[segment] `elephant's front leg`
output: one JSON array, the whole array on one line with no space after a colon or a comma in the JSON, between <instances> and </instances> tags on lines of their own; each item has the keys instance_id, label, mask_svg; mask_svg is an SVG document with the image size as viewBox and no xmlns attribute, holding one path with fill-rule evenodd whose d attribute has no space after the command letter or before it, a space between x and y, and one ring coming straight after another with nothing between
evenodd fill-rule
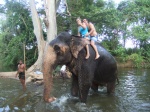
<instances>
[{"instance_id":1,"label":"elephant's front leg","mask_svg":"<svg viewBox=\"0 0 150 112\"><path fill-rule=\"evenodd\" d=\"M72 72L72 84L71 91L71 95L77 97L79 92L78 79L78 77L74 74Z\"/></svg>"},{"instance_id":2,"label":"elephant's front leg","mask_svg":"<svg viewBox=\"0 0 150 112\"><path fill-rule=\"evenodd\" d=\"M81 102L86 103L87 99L90 86L90 84L83 84L81 89L79 89L79 97Z\"/></svg>"},{"instance_id":3,"label":"elephant's front leg","mask_svg":"<svg viewBox=\"0 0 150 112\"><path fill-rule=\"evenodd\" d=\"M81 101L81 102L86 103L88 95L89 90L91 86L91 81L90 81L88 72L85 72L84 69L80 71L78 75L78 79L79 89L79 97Z\"/></svg>"}]
</instances>

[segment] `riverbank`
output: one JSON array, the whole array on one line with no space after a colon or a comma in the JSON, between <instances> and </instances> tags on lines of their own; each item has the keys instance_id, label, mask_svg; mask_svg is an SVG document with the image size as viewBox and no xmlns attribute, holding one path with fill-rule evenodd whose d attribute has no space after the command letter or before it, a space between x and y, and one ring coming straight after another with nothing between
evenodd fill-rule
<instances>
[{"instance_id":1,"label":"riverbank","mask_svg":"<svg viewBox=\"0 0 150 112\"><path fill-rule=\"evenodd\" d=\"M42 75L35 73L37 72L30 72L30 73L26 71L26 80L27 78L29 82L29 79L32 80L36 79L34 80L38 79L37 80L43 79L43 75L41 74ZM16 77L15 78L16 74L16 71L11 71L13 72L0 72L0 78L11 78L15 79ZM131 61L126 61L128 62L121 63L117 63L117 66L123 68L133 68L134 66L133 62Z\"/></svg>"},{"instance_id":2,"label":"riverbank","mask_svg":"<svg viewBox=\"0 0 150 112\"><path fill-rule=\"evenodd\" d=\"M31 82L36 82L43 83L43 77L42 73L38 72L27 72L26 70L26 83ZM124 62L117 62L117 67L120 68L135 68L136 67L134 63L132 62L134 61L129 61L131 60ZM0 78L8 78L18 79L18 77L16 78L16 72L18 71L13 71L11 72L0 72ZM141 63L141 66L147 65L145 63Z\"/></svg>"},{"instance_id":3,"label":"riverbank","mask_svg":"<svg viewBox=\"0 0 150 112\"><path fill-rule=\"evenodd\" d=\"M27 83L32 82L38 85L42 85L44 83L43 79L43 75L42 72L38 71L34 72L30 72L26 71L25 75L26 73L25 77L26 75L26 79L25 82ZM0 72L0 78L10 78L18 80L20 79L17 77L16 76L16 71L12 71L14 72ZM60 73L55 74L54 78L61 78L65 79L63 78L70 79L71 78L71 74L68 70L66 73L66 76L63 77L58 74Z\"/></svg>"},{"instance_id":4,"label":"riverbank","mask_svg":"<svg viewBox=\"0 0 150 112\"><path fill-rule=\"evenodd\" d=\"M14 71L10 72L0 72L0 78L15 78L16 76L17 71ZM37 77L39 79L43 78L43 75L38 74L40 73L32 72L27 72L26 70L25 75L27 78L31 76L33 77Z\"/></svg>"},{"instance_id":5,"label":"riverbank","mask_svg":"<svg viewBox=\"0 0 150 112\"><path fill-rule=\"evenodd\" d=\"M128 61L126 62L121 62L123 63L119 62L117 63L117 67L122 68L131 68L135 67L133 62L132 61Z\"/></svg>"},{"instance_id":6,"label":"riverbank","mask_svg":"<svg viewBox=\"0 0 150 112\"><path fill-rule=\"evenodd\" d=\"M149 69L150 67L150 63L148 62L146 62L136 63L131 60L130 60L123 62L117 61L117 67L120 68L142 68Z\"/></svg>"},{"instance_id":7,"label":"riverbank","mask_svg":"<svg viewBox=\"0 0 150 112\"><path fill-rule=\"evenodd\" d=\"M15 78L17 72L15 71L11 71L13 72L0 72L0 78Z\"/></svg>"},{"instance_id":8,"label":"riverbank","mask_svg":"<svg viewBox=\"0 0 150 112\"><path fill-rule=\"evenodd\" d=\"M30 73L26 71L25 73L26 75L25 74L26 78L26 83L34 81L32 82L36 82L36 81L40 83L44 82L42 81L43 79L43 75L41 74L37 74L34 72L30 72ZM8 78L17 79L17 80L20 78L16 77L16 75L17 71L14 71L10 72L0 72L0 78Z\"/></svg>"}]
</instances>

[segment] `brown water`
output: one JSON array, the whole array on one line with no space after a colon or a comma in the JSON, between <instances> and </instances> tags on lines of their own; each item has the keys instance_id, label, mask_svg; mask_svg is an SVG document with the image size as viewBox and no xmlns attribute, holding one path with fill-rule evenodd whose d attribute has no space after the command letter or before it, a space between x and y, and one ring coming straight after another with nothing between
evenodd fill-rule
<instances>
[{"instance_id":1,"label":"brown water","mask_svg":"<svg viewBox=\"0 0 150 112\"><path fill-rule=\"evenodd\" d=\"M120 84L116 87L116 91L114 95L107 95L106 92L106 88L99 88L99 92L95 93L91 90L90 90L87 102L86 104L82 103L79 102L78 98L72 97L70 94L70 87L71 81L69 80L65 81L64 83L62 79L55 79L54 82L53 92L53 96L57 97L57 100L52 103L45 103L42 98L43 86L37 86L33 84L28 84L27 87L28 88L26 92L23 92L19 80L7 79L0 79L0 112L23 112L21 111L30 112L150 112L150 69L120 69L119 72L119 76Z\"/></svg>"}]
</instances>

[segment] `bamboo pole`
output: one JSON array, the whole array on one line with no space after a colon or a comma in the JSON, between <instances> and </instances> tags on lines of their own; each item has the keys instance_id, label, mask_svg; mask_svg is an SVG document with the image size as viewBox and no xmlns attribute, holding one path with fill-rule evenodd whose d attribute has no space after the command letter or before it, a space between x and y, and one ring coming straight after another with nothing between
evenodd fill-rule
<instances>
[{"instance_id":1,"label":"bamboo pole","mask_svg":"<svg viewBox=\"0 0 150 112\"><path fill-rule=\"evenodd\" d=\"M25 55L25 42L23 43L24 53L24 64L26 64Z\"/></svg>"},{"instance_id":2,"label":"bamboo pole","mask_svg":"<svg viewBox=\"0 0 150 112\"><path fill-rule=\"evenodd\" d=\"M24 57L24 61L25 69L24 73L25 71L25 87L26 85L26 66L25 53L25 43L24 41L23 45Z\"/></svg>"}]
</instances>

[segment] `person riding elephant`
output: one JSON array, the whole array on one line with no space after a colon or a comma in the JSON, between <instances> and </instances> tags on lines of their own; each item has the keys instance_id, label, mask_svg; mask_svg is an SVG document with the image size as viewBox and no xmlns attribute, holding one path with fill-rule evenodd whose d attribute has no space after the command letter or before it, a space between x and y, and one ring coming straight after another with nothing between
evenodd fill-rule
<instances>
[{"instance_id":1,"label":"person riding elephant","mask_svg":"<svg viewBox=\"0 0 150 112\"><path fill-rule=\"evenodd\" d=\"M80 18L77 18L76 20L78 27L78 36L82 36L81 37L86 39L89 40L90 40L90 37L86 36L87 32L88 34L88 29L86 25L84 24L86 23L82 23ZM86 47L86 54L87 52L85 59L88 59L90 55L89 53L89 49L88 45L84 46Z\"/></svg>"},{"instance_id":2,"label":"person riding elephant","mask_svg":"<svg viewBox=\"0 0 150 112\"><path fill-rule=\"evenodd\" d=\"M89 48L90 55L89 59L85 59L86 53L85 45L90 44L90 41L85 39L78 36L70 35L70 34L66 32L62 32L53 40L48 44L44 52L43 68L44 86L44 94L43 94L45 102L51 102L53 98L51 97L50 96L52 84L52 73L56 66L61 65L66 65L69 70L72 74L72 78L71 93L74 96L79 97L80 101L85 103L87 101L88 93L90 88L94 90L94 91L98 91L98 86L101 85L106 85L107 89L107 93L113 93L115 89L115 85L117 77L117 65L115 60L113 56L98 43L96 41L95 44L101 57L96 60L95 59L95 52L91 45Z\"/></svg>"},{"instance_id":3,"label":"person riding elephant","mask_svg":"<svg viewBox=\"0 0 150 112\"><path fill-rule=\"evenodd\" d=\"M95 59L98 59L100 57L100 53L99 55L96 45L95 47L95 41L97 41L97 36L90 36L93 35L96 33L97 33L94 26L90 27L92 31L92 32L90 35L91 30L89 33L88 30L89 28L86 23L80 21L82 20L79 18L76 19L78 26L78 36L82 36L81 37L86 39L89 40L90 40L90 44L93 48L96 54ZM90 55L88 45L86 45L86 48L87 54L85 58L88 59Z\"/></svg>"}]
</instances>

